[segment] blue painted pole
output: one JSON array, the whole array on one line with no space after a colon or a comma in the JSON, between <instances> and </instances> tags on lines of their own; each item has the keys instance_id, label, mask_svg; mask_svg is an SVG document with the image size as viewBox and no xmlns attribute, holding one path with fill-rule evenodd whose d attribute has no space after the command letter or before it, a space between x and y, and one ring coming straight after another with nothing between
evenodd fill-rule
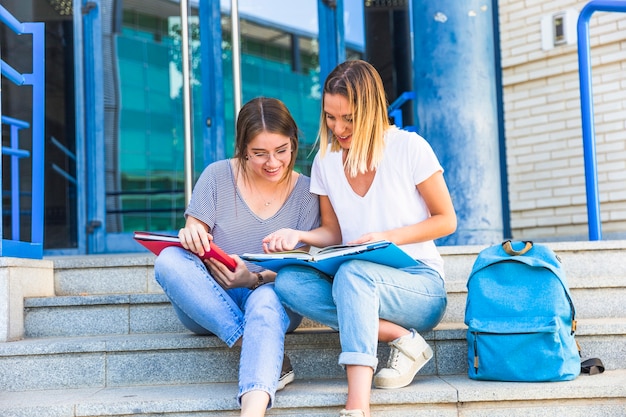
<instances>
[{"instance_id":1,"label":"blue painted pole","mask_svg":"<svg viewBox=\"0 0 626 417\"><path fill-rule=\"evenodd\" d=\"M318 0L318 13L319 41L320 49L319 53L320 67L320 83L323 85L328 74L340 63L345 61L345 41L343 11L343 0Z\"/></svg>"},{"instance_id":2,"label":"blue painted pole","mask_svg":"<svg viewBox=\"0 0 626 417\"><path fill-rule=\"evenodd\" d=\"M85 73L85 43L84 28L82 14L82 1L73 1L73 7L74 59L74 95L76 114L74 125L75 131L76 179L76 205L77 209L76 214L78 253L84 255L87 251L87 234L86 227L88 215L87 204L89 197L87 193L87 177L86 175L88 162L86 156L86 122L84 114L86 106L85 83L85 77L80 75Z\"/></svg>"},{"instance_id":3,"label":"blue painted pole","mask_svg":"<svg viewBox=\"0 0 626 417\"><path fill-rule=\"evenodd\" d=\"M587 206L588 228L589 240L595 241L602 239L601 221L595 140L595 129L593 99L591 69L589 30L589 21L594 11L617 12L626 12L626 2L622 1L600 0L590 1L582 10L578 18L577 31L579 68L580 93L584 160Z\"/></svg>"},{"instance_id":4,"label":"blue painted pole","mask_svg":"<svg viewBox=\"0 0 626 417\"><path fill-rule=\"evenodd\" d=\"M88 163L86 164L87 180L87 225L91 225L92 232L87 234L87 253L101 253L106 252L106 218L105 173L104 116L104 100L102 39L101 0L90 2L94 7L90 8L87 14L82 15L84 32L84 45L85 109L85 149ZM83 5L86 5L86 0L82 0Z\"/></svg>"},{"instance_id":5,"label":"blue painted pole","mask_svg":"<svg viewBox=\"0 0 626 417\"><path fill-rule=\"evenodd\" d=\"M497 76L498 63L496 62L494 9L496 1L412 0L411 14L414 51L413 68L417 132L431 143L445 170L444 174L451 193L458 220L457 232L441 240L437 244L456 245L497 243L503 239L503 216L499 119Z\"/></svg>"},{"instance_id":6,"label":"blue painted pole","mask_svg":"<svg viewBox=\"0 0 626 417\"><path fill-rule=\"evenodd\" d=\"M212 162L226 158L225 143L225 100L221 42L222 38L220 4L219 2L200 1L199 11L201 24L200 29L201 44L202 98L202 113L205 126L203 133L203 160L204 164L202 168Z\"/></svg>"},{"instance_id":7,"label":"blue painted pole","mask_svg":"<svg viewBox=\"0 0 626 417\"><path fill-rule=\"evenodd\" d=\"M33 76L32 101L33 105L32 134L32 192L31 211L32 215L31 222L31 243L43 245L44 231L44 208L45 202L44 198L45 190L45 78L45 23L29 23L24 25L33 35Z\"/></svg>"}]
</instances>

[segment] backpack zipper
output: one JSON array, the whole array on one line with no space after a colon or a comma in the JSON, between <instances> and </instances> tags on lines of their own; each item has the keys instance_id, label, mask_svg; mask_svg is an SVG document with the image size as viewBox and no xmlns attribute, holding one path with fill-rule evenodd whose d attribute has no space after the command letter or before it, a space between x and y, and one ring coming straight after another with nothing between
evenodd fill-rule
<instances>
[{"instance_id":1,"label":"backpack zipper","mask_svg":"<svg viewBox=\"0 0 626 417\"><path fill-rule=\"evenodd\" d=\"M477 338L478 332L473 332L474 336L473 345L474 343L474 365L475 373L477 373L479 361L478 351Z\"/></svg>"}]
</instances>

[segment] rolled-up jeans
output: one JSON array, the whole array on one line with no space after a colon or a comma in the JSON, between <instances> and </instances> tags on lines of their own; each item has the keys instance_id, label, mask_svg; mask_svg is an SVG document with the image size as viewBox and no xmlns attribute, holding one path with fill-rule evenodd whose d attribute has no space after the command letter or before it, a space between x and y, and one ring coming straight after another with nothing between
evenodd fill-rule
<instances>
[{"instance_id":1,"label":"rolled-up jeans","mask_svg":"<svg viewBox=\"0 0 626 417\"><path fill-rule=\"evenodd\" d=\"M170 247L163 250L157 258L154 265L155 277L170 300L177 315L185 327L197 334L214 334L231 347L243 336L242 342L239 369L239 387L238 400L241 404L241 396L252 390L261 390L267 392L271 398L268 408L274 403L275 393L282 366L284 350L284 335L299 325L301 317L285 310L275 292L273 283L262 285L253 291L246 288L224 289L215 281L199 258L190 252L180 248Z\"/></svg>"},{"instance_id":2,"label":"rolled-up jeans","mask_svg":"<svg viewBox=\"0 0 626 417\"><path fill-rule=\"evenodd\" d=\"M443 317L447 303L447 299L444 281L438 272L422 263L418 266L399 269L361 260L352 260L342 264L334 277L330 277L310 267L302 266L291 266L282 268L278 273L275 290L285 306L295 312L339 331L342 352L339 357L339 365L358 365L371 366L375 371L378 363L377 356L379 319L387 320L408 329L412 328L420 332L432 330Z\"/></svg>"}]
</instances>

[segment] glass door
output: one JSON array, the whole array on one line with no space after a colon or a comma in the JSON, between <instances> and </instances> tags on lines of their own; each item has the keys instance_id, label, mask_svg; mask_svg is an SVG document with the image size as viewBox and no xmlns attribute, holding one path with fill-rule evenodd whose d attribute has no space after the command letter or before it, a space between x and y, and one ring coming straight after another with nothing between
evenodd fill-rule
<instances>
[{"instance_id":1,"label":"glass door","mask_svg":"<svg viewBox=\"0 0 626 417\"><path fill-rule=\"evenodd\" d=\"M142 250L132 239L132 232L139 230L169 232L174 232L184 224L183 212L185 207L184 184L184 140L183 123L180 7L178 3L162 0L154 0L149 3L139 0L118 1L119 10L111 37L110 49L102 52L114 64L115 81L109 94L114 96L105 135L106 163L106 239L108 252ZM200 89L199 40L199 26L196 8L192 8L190 30L192 54L192 85L194 89ZM193 102L193 110L195 122L193 136L196 142L202 138L202 124L197 122L200 118L201 102ZM202 167L202 153L194 155L198 166ZM201 149L201 142L196 146Z\"/></svg>"},{"instance_id":2,"label":"glass door","mask_svg":"<svg viewBox=\"0 0 626 417\"><path fill-rule=\"evenodd\" d=\"M112 7L103 10L103 65L111 64L111 69L105 68L104 98L105 102L105 187L106 191L105 252L115 252L144 250L132 238L132 232L139 230L175 233L184 223L184 149L180 11L180 3L170 0L101 0L115 3ZM320 103L319 50L317 22L293 18L315 15L318 1L267 0L268 6L261 9L248 3L240 9L242 97L244 102L258 96L269 96L281 99L287 104L302 131L300 151L296 169L309 174L319 120ZM205 166L216 160L232 156L234 149L234 123L232 54L229 1L201 2L191 0L189 18L194 182ZM361 56L363 43L348 43L348 56Z\"/></svg>"}]
</instances>

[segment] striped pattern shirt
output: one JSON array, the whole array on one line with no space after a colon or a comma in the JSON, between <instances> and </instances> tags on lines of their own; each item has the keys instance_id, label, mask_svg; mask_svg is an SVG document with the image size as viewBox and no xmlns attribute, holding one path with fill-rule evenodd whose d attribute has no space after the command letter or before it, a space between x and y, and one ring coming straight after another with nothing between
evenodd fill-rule
<instances>
[{"instance_id":1,"label":"striped pattern shirt","mask_svg":"<svg viewBox=\"0 0 626 417\"><path fill-rule=\"evenodd\" d=\"M216 243L228 254L263 253L262 239L269 234L281 228L290 228L300 230L310 230L319 226L319 201L318 196L309 192L310 178L300 174L293 190L277 213L266 219L259 218L248 206L241 196L236 185L234 172L229 160L222 160L213 163L206 167L195 185L189 205L184 216L190 215L207 224ZM247 265L252 272L261 270L258 266L248 263Z\"/></svg>"}]
</instances>

